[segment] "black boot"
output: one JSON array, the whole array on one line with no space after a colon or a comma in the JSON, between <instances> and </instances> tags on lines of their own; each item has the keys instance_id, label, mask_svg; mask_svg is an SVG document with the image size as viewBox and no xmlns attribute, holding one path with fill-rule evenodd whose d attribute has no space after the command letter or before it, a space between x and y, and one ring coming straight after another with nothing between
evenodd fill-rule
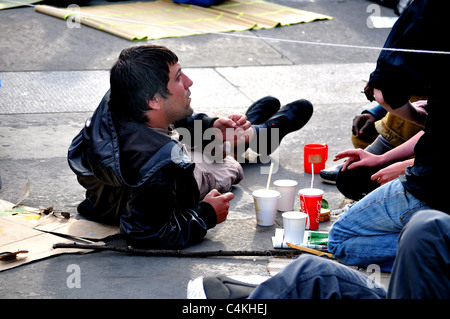
<instances>
[{"instance_id":1,"label":"black boot","mask_svg":"<svg viewBox=\"0 0 450 319\"><path fill-rule=\"evenodd\" d=\"M249 122L253 124L261 124L266 121L280 109L280 101L274 97L268 96L260 99L252 104L247 110L246 115Z\"/></svg>"},{"instance_id":2,"label":"black boot","mask_svg":"<svg viewBox=\"0 0 450 319\"><path fill-rule=\"evenodd\" d=\"M342 169L343 165L343 164L330 168L321 170L320 172L320 176L325 183L332 184L336 184L337 176L340 170Z\"/></svg>"},{"instance_id":3,"label":"black boot","mask_svg":"<svg viewBox=\"0 0 450 319\"><path fill-rule=\"evenodd\" d=\"M284 106L276 113L265 122L261 124L253 125L255 129L257 139L250 147L256 152L263 155L268 155L274 152L280 144L282 139L289 133L299 130L309 121L313 113L313 106L308 100L302 99L290 103ZM261 139L267 142L260 146L260 139ZM267 149L261 149L265 147Z\"/></svg>"}]
</instances>

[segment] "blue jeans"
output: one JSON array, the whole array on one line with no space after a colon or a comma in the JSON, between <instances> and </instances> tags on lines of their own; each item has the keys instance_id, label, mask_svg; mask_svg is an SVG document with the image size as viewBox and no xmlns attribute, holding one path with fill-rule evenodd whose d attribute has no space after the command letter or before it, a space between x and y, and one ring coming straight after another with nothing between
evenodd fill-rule
<instances>
[{"instance_id":1,"label":"blue jeans","mask_svg":"<svg viewBox=\"0 0 450 319\"><path fill-rule=\"evenodd\" d=\"M379 187L354 204L335 222L330 230L328 248L335 258L345 264L366 267L371 264L377 264L384 271L391 271L396 254L398 237L403 228L417 211L429 208L425 203L417 199L413 195L406 191L398 178Z\"/></svg>"},{"instance_id":2,"label":"blue jeans","mask_svg":"<svg viewBox=\"0 0 450 319\"><path fill-rule=\"evenodd\" d=\"M400 236L398 250L389 284L388 298L403 299L450 299L450 215L436 210L425 210L415 214L403 231Z\"/></svg>"},{"instance_id":3,"label":"blue jeans","mask_svg":"<svg viewBox=\"0 0 450 319\"><path fill-rule=\"evenodd\" d=\"M376 283L372 279L357 271L331 260L320 257L304 254L302 254L298 259L290 263L277 274L273 277L260 284L250 295L248 299L385 299L387 294L385 287Z\"/></svg>"},{"instance_id":4,"label":"blue jeans","mask_svg":"<svg viewBox=\"0 0 450 319\"><path fill-rule=\"evenodd\" d=\"M444 299L450 298L450 216L445 213L433 210L423 210L414 215L409 222L400 233L398 253L395 260L393 271L389 284L388 290L360 272L349 268L337 262L323 258L304 254L289 264L273 277L265 281L254 290L248 298L253 299L338 299L382 299L386 298L419 299L429 299L433 298Z\"/></svg>"}]
</instances>

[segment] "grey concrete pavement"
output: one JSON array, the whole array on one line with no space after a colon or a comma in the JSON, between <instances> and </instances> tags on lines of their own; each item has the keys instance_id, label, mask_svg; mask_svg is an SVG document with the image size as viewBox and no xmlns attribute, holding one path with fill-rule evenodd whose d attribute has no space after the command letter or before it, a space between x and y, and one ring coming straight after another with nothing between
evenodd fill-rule
<instances>
[{"instance_id":1,"label":"grey concrete pavement","mask_svg":"<svg viewBox=\"0 0 450 319\"><path fill-rule=\"evenodd\" d=\"M341 150L352 147L350 140L350 128L352 117L369 105L361 91L375 64L379 51L375 50L307 45L266 39L272 38L381 47L390 29L369 29L366 23L370 1L358 0L276 0L277 3L333 16L334 20L320 21L267 30L249 31L227 35L205 35L150 41L168 46L178 54L185 73L193 79L192 102L196 111L231 113L243 113L252 102L265 95L277 96L283 104L301 98L309 99L314 104L314 116L304 128L287 136L272 157L278 168L272 179L290 178L299 181L298 189L310 185L311 175L303 172L303 145L307 143L328 143L330 157ZM78 29L68 29L63 21L35 12L29 6L0 11L0 141L0 173L3 182L0 199L16 202L25 181L30 180L32 193L23 203L32 207L51 207L76 214L76 207L85 194L67 164L66 156L68 146L97 105L108 86L108 71L121 49L136 44L84 26ZM39 261L0 273L0 295L4 298L185 298L187 282L194 277L223 274L267 275L267 258L171 258L132 256L111 252L103 252L83 255L70 254ZM244 165L245 178L233 191L236 196L232 203L228 220L210 231L203 242L187 250L217 250L272 249L271 237L281 224L281 216L277 217L277 225L270 227L256 226L251 191L265 186L267 176L259 173L260 165ZM323 189L332 209L338 208L344 199L334 186L322 183L316 174L315 185ZM67 267L76 263L81 269L81 288L67 288ZM381 15L394 16L393 10L381 7ZM92 5L108 1L88 1ZM240 33L254 38L239 38ZM335 165L328 159L327 166Z\"/></svg>"}]
</instances>

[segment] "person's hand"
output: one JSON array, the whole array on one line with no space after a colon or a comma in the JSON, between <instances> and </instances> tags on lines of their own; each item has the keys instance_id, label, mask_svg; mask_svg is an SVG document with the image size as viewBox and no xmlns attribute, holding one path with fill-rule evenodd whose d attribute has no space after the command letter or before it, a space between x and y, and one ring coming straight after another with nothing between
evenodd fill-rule
<instances>
[{"instance_id":1,"label":"person's hand","mask_svg":"<svg viewBox=\"0 0 450 319\"><path fill-rule=\"evenodd\" d=\"M413 160L405 160L407 161L403 161L392 164L385 168L380 170L376 173L371 176L371 180L376 181L381 185L382 185L397 178L401 175L405 173L405 171L406 167L410 166L413 164Z\"/></svg>"},{"instance_id":2,"label":"person's hand","mask_svg":"<svg viewBox=\"0 0 450 319\"><path fill-rule=\"evenodd\" d=\"M230 205L229 202L234 198L234 194L230 192L222 194L218 191L214 189L207 194L203 200L207 202L212 205L215 210L217 217L217 223L220 223L226 220L229 210Z\"/></svg>"},{"instance_id":3,"label":"person's hand","mask_svg":"<svg viewBox=\"0 0 450 319\"><path fill-rule=\"evenodd\" d=\"M228 118L232 120L236 125L236 126L234 127L239 128L245 131L247 129L251 127L251 123L248 120L246 115L236 114L233 114L228 116Z\"/></svg>"},{"instance_id":4,"label":"person's hand","mask_svg":"<svg viewBox=\"0 0 450 319\"><path fill-rule=\"evenodd\" d=\"M420 101L412 102L411 105L413 109L414 109L417 115L418 122L424 124L428 115L428 113L426 109L427 105L427 100L418 100Z\"/></svg>"},{"instance_id":5,"label":"person's hand","mask_svg":"<svg viewBox=\"0 0 450 319\"><path fill-rule=\"evenodd\" d=\"M419 100L411 103L414 107L418 107L426 109L427 105L427 100Z\"/></svg>"},{"instance_id":6,"label":"person's hand","mask_svg":"<svg viewBox=\"0 0 450 319\"><path fill-rule=\"evenodd\" d=\"M368 100L371 102L375 100L374 93L374 89L370 87L368 83L367 83L365 87L364 86L364 90L363 92Z\"/></svg>"},{"instance_id":7,"label":"person's hand","mask_svg":"<svg viewBox=\"0 0 450 319\"><path fill-rule=\"evenodd\" d=\"M334 161L349 157L348 160L343 164L342 171L344 171L347 169L353 169L359 167L373 167L381 165L381 157L370 153L361 149L353 149L341 152L335 155Z\"/></svg>"},{"instance_id":8,"label":"person's hand","mask_svg":"<svg viewBox=\"0 0 450 319\"><path fill-rule=\"evenodd\" d=\"M353 121L352 130L353 135L357 137L361 137L365 135L371 134L376 131L375 130L375 125L376 119L374 115L370 113L364 113L354 117Z\"/></svg>"},{"instance_id":9,"label":"person's hand","mask_svg":"<svg viewBox=\"0 0 450 319\"><path fill-rule=\"evenodd\" d=\"M219 130L223 132L227 129L235 129L239 128L245 131L246 129L250 128L251 124L247 119L246 115L234 114L227 117L221 117L219 118L215 121L214 122L212 126L219 129Z\"/></svg>"},{"instance_id":10,"label":"person's hand","mask_svg":"<svg viewBox=\"0 0 450 319\"><path fill-rule=\"evenodd\" d=\"M238 144L240 140L245 142L245 131L251 127L251 123L247 119L246 115L234 114L227 117L223 117L218 119L213 123L213 127L218 129L222 132L222 136L220 138L224 141L230 141L234 145Z\"/></svg>"}]
</instances>

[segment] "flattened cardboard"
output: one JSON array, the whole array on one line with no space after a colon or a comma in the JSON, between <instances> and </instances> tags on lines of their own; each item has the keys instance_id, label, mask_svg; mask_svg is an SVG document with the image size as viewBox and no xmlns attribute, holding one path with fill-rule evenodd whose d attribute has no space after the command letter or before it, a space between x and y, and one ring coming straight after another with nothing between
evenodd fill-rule
<instances>
[{"instance_id":1,"label":"flattened cardboard","mask_svg":"<svg viewBox=\"0 0 450 319\"><path fill-rule=\"evenodd\" d=\"M11 218L0 217L0 252L15 252L21 250L27 250L28 253L17 255L17 258L8 260L0 260L0 271L2 271L20 266L21 265L37 260L64 253L86 252L87 251L72 249L54 249L52 248L55 243L73 243L74 240L70 240L64 239L58 236L42 232L34 229L21 222L16 222Z\"/></svg>"},{"instance_id":2,"label":"flattened cardboard","mask_svg":"<svg viewBox=\"0 0 450 319\"><path fill-rule=\"evenodd\" d=\"M37 260L61 254L68 253L90 252L90 250L80 249L53 249L53 245L57 243L71 243L76 242L87 243L82 239L96 240L97 245L103 244L100 240L111 235L118 233L119 229L115 226L106 225L86 220L79 220L72 218L67 219L55 216L51 214L42 216L39 209L23 206L16 207L14 204L0 199L0 253L11 252L16 252L22 250L28 251L28 253L20 254L14 259L4 260L0 260L0 272L9 269Z\"/></svg>"},{"instance_id":3,"label":"flattened cardboard","mask_svg":"<svg viewBox=\"0 0 450 319\"><path fill-rule=\"evenodd\" d=\"M100 240L105 238L109 236L117 234L119 231L119 227L110 225L102 224L82 219L78 220L74 219L63 219L57 217L49 216L44 217L52 221L46 223L40 224L34 227L34 229L59 235L62 235L90 240Z\"/></svg>"}]
</instances>

